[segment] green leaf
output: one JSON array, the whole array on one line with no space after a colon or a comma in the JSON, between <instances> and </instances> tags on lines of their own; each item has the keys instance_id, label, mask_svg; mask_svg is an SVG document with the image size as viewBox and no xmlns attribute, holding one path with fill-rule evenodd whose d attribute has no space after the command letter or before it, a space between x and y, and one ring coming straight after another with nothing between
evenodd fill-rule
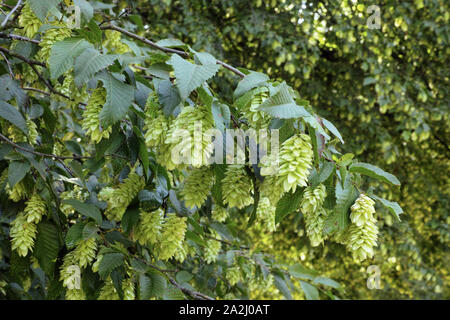
<instances>
[{"instance_id":1,"label":"green leaf","mask_svg":"<svg viewBox=\"0 0 450 320\"><path fill-rule=\"evenodd\" d=\"M337 224L338 231L341 231L345 229L349 222L349 210L351 205L352 205L359 195L359 194L355 187L351 184L351 180L350 176L347 176L346 180L343 188L340 183L337 183L335 192L336 198L336 206L334 211L336 215L335 217Z\"/></svg>"},{"instance_id":2,"label":"green leaf","mask_svg":"<svg viewBox=\"0 0 450 320\"><path fill-rule=\"evenodd\" d=\"M128 111L130 106L132 103L134 95L134 88L131 86L122 82L109 73L105 73L98 78L104 83L104 86L107 92L106 102L100 114L100 119L103 125L107 126L112 125L116 122L124 118Z\"/></svg>"},{"instance_id":3,"label":"green leaf","mask_svg":"<svg viewBox=\"0 0 450 320\"><path fill-rule=\"evenodd\" d=\"M176 287L170 284L166 289L164 293L163 299L166 300L185 300L186 298L182 291Z\"/></svg>"},{"instance_id":4,"label":"green leaf","mask_svg":"<svg viewBox=\"0 0 450 320\"><path fill-rule=\"evenodd\" d=\"M315 278L314 279L314 283L319 284L320 284L331 287L337 289L341 288L341 285L337 282L329 278L320 276Z\"/></svg>"},{"instance_id":5,"label":"green leaf","mask_svg":"<svg viewBox=\"0 0 450 320\"><path fill-rule=\"evenodd\" d=\"M48 276L49 275L53 274L54 267L60 248L60 241L58 228L54 225L46 222L41 222L38 226L38 234L36 239L35 250L35 256L37 257L40 266Z\"/></svg>"},{"instance_id":6,"label":"green leaf","mask_svg":"<svg viewBox=\"0 0 450 320\"><path fill-rule=\"evenodd\" d=\"M284 82L277 87L277 92L273 95L264 101L258 108L258 109L267 113L273 117L281 119L300 118L311 116L306 110L303 106L298 106L295 102L290 93L287 84Z\"/></svg>"},{"instance_id":7,"label":"green leaf","mask_svg":"<svg viewBox=\"0 0 450 320\"><path fill-rule=\"evenodd\" d=\"M314 188L328 179L334 171L335 169L335 165L331 162L324 162L320 168L318 173L314 170L309 179L312 187Z\"/></svg>"},{"instance_id":8,"label":"green leaf","mask_svg":"<svg viewBox=\"0 0 450 320\"><path fill-rule=\"evenodd\" d=\"M290 275L296 278L298 278L312 280L316 277L317 274L318 273L305 267L300 264L296 263L298 264L293 265L288 268Z\"/></svg>"},{"instance_id":9,"label":"green leaf","mask_svg":"<svg viewBox=\"0 0 450 320\"><path fill-rule=\"evenodd\" d=\"M25 105L27 104L28 97L25 91L21 87L20 82L11 78L9 74L5 74L0 77L0 100L8 101L15 97L18 106Z\"/></svg>"},{"instance_id":10,"label":"green leaf","mask_svg":"<svg viewBox=\"0 0 450 320\"><path fill-rule=\"evenodd\" d=\"M403 212L402 208L400 206L397 202L390 201L386 199L382 198L372 194L371 197L376 200L378 201L387 208L394 217L397 218L398 221L401 221L400 216Z\"/></svg>"},{"instance_id":11,"label":"green leaf","mask_svg":"<svg viewBox=\"0 0 450 320\"><path fill-rule=\"evenodd\" d=\"M100 263L98 272L100 276L102 279L106 279L111 272L116 268L123 265L124 263L124 254L120 253L109 253L104 255Z\"/></svg>"},{"instance_id":12,"label":"green leaf","mask_svg":"<svg viewBox=\"0 0 450 320\"><path fill-rule=\"evenodd\" d=\"M83 230L86 224L82 223L77 223L68 229L65 239L66 246L70 249L75 247L80 240L82 240Z\"/></svg>"},{"instance_id":13,"label":"green leaf","mask_svg":"<svg viewBox=\"0 0 450 320\"><path fill-rule=\"evenodd\" d=\"M282 198L279 201L276 208L275 217L275 223L277 224L282 221L283 217L284 218L291 213L299 209L300 204L302 199L303 189L304 188L298 188L295 193L288 193L284 194Z\"/></svg>"},{"instance_id":14,"label":"green leaf","mask_svg":"<svg viewBox=\"0 0 450 320\"><path fill-rule=\"evenodd\" d=\"M399 180L393 175L373 165L367 163L359 162L360 163L356 163L352 164L349 168L349 171L352 172L362 174L393 185L399 185L401 184Z\"/></svg>"},{"instance_id":15,"label":"green leaf","mask_svg":"<svg viewBox=\"0 0 450 320\"><path fill-rule=\"evenodd\" d=\"M23 179L30 170L30 164L27 162L17 161L13 161L9 163L8 176L8 183L11 189L13 187L19 182Z\"/></svg>"},{"instance_id":16,"label":"green leaf","mask_svg":"<svg viewBox=\"0 0 450 320\"><path fill-rule=\"evenodd\" d=\"M156 42L157 45L168 48L177 48L175 47L184 48L188 48L188 46L180 40L178 39L169 38L167 39L163 39Z\"/></svg>"},{"instance_id":17,"label":"green leaf","mask_svg":"<svg viewBox=\"0 0 450 320\"><path fill-rule=\"evenodd\" d=\"M0 101L0 117L1 117L17 127L23 132L27 135L28 135L28 128L25 120L18 110L13 106L3 101Z\"/></svg>"},{"instance_id":18,"label":"green leaf","mask_svg":"<svg viewBox=\"0 0 450 320\"><path fill-rule=\"evenodd\" d=\"M165 277L158 272L156 272L149 274L149 275L151 282L151 295L154 296L159 297L163 297L165 291L167 286L167 281Z\"/></svg>"},{"instance_id":19,"label":"green leaf","mask_svg":"<svg viewBox=\"0 0 450 320\"><path fill-rule=\"evenodd\" d=\"M212 104L212 112L216 128L222 132L226 129L225 128L229 126L231 114L229 107L225 104L220 103L216 101L215 100Z\"/></svg>"},{"instance_id":20,"label":"green leaf","mask_svg":"<svg viewBox=\"0 0 450 320\"><path fill-rule=\"evenodd\" d=\"M344 143L344 141L340 133L336 127L329 121L324 118L320 118L322 119L322 122L328 130L340 140L343 145Z\"/></svg>"},{"instance_id":21,"label":"green leaf","mask_svg":"<svg viewBox=\"0 0 450 320\"><path fill-rule=\"evenodd\" d=\"M43 22L47 16L47 13L52 9L56 8L56 6L62 1L60 0L44 0L46 1L38 0L27 0L28 4L29 3L30 7L37 17Z\"/></svg>"},{"instance_id":22,"label":"green leaf","mask_svg":"<svg viewBox=\"0 0 450 320\"><path fill-rule=\"evenodd\" d=\"M221 66L217 64L200 65L196 65L191 63L177 55L172 55L172 57L166 62L174 68L174 72L177 79L177 87L179 91L181 99L184 100L189 96L192 91L196 89L209 79L214 76Z\"/></svg>"},{"instance_id":23,"label":"green leaf","mask_svg":"<svg viewBox=\"0 0 450 320\"><path fill-rule=\"evenodd\" d=\"M134 226L138 223L140 215L139 209L135 208L129 208L124 214L121 221L121 225L125 232L127 233L131 231Z\"/></svg>"},{"instance_id":24,"label":"green leaf","mask_svg":"<svg viewBox=\"0 0 450 320\"><path fill-rule=\"evenodd\" d=\"M93 17L94 11L93 7L89 4L87 0L73 0L74 4L74 5L79 7L82 14L86 20L86 21L90 21Z\"/></svg>"},{"instance_id":25,"label":"green leaf","mask_svg":"<svg viewBox=\"0 0 450 320\"><path fill-rule=\"evenodd\" d=\"M301 281L300 279L300 284L303 291L307 300L318 300L319 298L319 293L316 287L304 281Z\"/></svg>"},{"instance_id":26,"label":"green leaf","mask_svg":"<svg viewBox=\"0 0 450 320\"><path fill-rule=\"evenodd\" d=\"M179 271L176 275L176 278L177 282L181 283L188 282L191 280L192 280L193 276L192 274L186 271L182 270L183 271Z\"/></svg>"},{"instance_id":27,"label":"green leaf","mask_svg":"<svg viewBox=\"0 0 450 320\"><path fill-rule=\"evenodd\" d=\"M84 52L75 59L75 64L74 69L75 75L74 79L76 86L80 87L94 76L98 72L113 64L115 60L120 56L114 55L102 54L97 50L93 48L86 48Z\"/></svg>"},{"instance_id":28,"label":"green leaf","mask_svg":"<svg viewBox=\"0 0 450 320\"><path fill-rule=\"evenodd\" d=\"M89 217L93 218L95 222L96 221L98 225L102 225L102 217L100 211L95 205L91 204L84 203L78 200L74 199L68 199L63 201L64 204L68 204L72 206L76 211L88 217Z\"/></svg>"},{"instance_id":29,"label":"green leaf","mask_svg":"<svg viewBox=\"0 0 450 320\"><path fill-rule=\"evenodd\" d=\"M270 78L265 74L257 72L251 72L251 73L245 76L239 83L237 87L234 92L234 99L238 98L240 96L250 90L256 87L264 85Z\"/></svg>"},{"instance_id":30,"label":"green leaf","mask_svg":"<svg viewBox=\"0 0 450 320\"><path fill-rule=\"evenodd\" d=\"M292 296L290 291L287 285L285 280L281 277L277 275L274 275L274 283L278 290L283 294L286 299L291 300L292 300Z\"/></svg>"},{"instance_id":31,"label":"green leaf","mask_svg":"<svg viewBox=\"0 0 450 320\"><path fill-rule=\"evenodd\" d=\"M139 296L140 300L148 300L152 297L152 293L151 280L150 278L143 274L140 274L139 277Z\"/></svg>"},{"instance_id":32,"label":"green leaf","mask_svg":"<svg viewBox=\"0 0 450 320\"><path fill-rule=\"evenodd\" d=\"M75 58L88 48L94 50L92 45L84 39L77 37L72 38L67 38L62 41L56 42L52 47L49 62L51 79L56 79L67 71L74 66Z\"/></svg>"},{"instance_id":33,"label":"green leaf","mask_svg":"<svg viewBox=\"0 0 450 320\"><path fill-rule=\"evenodd\" d=\"M166 116L170 116L175 108L180 104L181 100L178 90L175 88L169 80L164 80L159 83L158 89L158 97L159 101L163 107L163 111Z\"/></svg>"},{"instance_id":34,"label":"green leaf","mask_svg":"<svg viewBox=\"0 0 450 320\"><path fill-rule=\"evenodd\" d=\"M82 231L82 236L83 240L86 240L93 237L97 236L97 232L99 231L98 227L95 226L94 223L90 222L89 223L85 225Z\"/></svg>"}]
</instances>

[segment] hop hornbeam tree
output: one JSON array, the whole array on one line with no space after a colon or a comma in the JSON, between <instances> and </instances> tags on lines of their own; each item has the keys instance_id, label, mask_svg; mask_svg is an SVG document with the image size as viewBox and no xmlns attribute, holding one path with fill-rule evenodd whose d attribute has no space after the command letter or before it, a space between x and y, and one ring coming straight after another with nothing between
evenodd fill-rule
<instances>
[{"instance_id":1,"label":"hop hornbeam tree","mask_svg":"<svg viewBox=\"0 0 450 320\"><path fill-rule=\"evenodd\" d=\"M170 38L154 42L144 37L140 18L107 2L26 0L14 7L4 6L0 51L3 58L0 92L0 198L0 297L35 299L172 299L323 298L346 297L342 285L298 263L266 250L265 243L291 231L282 221L295 216L298 237L303 229L312 246L325 246L336 243L346 250L339 254L353 256L355 264L373 257L378 233L375 201L384 206L399 220L402 210L398 204L377 196L375 189L367 188L367 178L395 187L401 184L396 177L371 164L361 162L350 153L342 154L338 149L344 141L337 128L318 114L316 108L286 82L268 78L266 74L232 66L205 52L199 52L181 41ZM279 130L280 156L260 158L256 165L249 158L250 141L237 147L246 163L212 163L214 150L206 132L211 129L225 133L227 129L244 130L255 129ZM235 91L226 100L213 84L217 73L223 69L236 77ZM176 148L192 156L190 163L178 163L172 156ZM81 25L72 27L72 4L81 8ZM188 142L199 122L201 143L193 148ZM180 142L179 130L187 133Z\"/></svg>"}]
</instances>

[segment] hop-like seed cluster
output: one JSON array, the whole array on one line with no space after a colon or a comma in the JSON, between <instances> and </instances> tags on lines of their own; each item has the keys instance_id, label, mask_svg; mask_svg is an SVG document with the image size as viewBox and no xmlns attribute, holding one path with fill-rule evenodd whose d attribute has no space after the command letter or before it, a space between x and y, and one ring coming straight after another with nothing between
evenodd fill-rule
<instances>
[{"instance_id":1,"label":"hop-like seed cluster","mask_svg":"<svg viewBox=\"0 0 450 320\"><path fill-rule=\"evenodd\" d=\"M238 265L234 265L226 270L226 272L225 276L230 285L233 286L238 283L241 279L241 271L239 266Z\"/></svg>"},{"instance_id":2,"label":"hop-like seed cluster","mask_svg":"<svg viewBox=\"0 0 450 320\"><path fill-rule=\"evenodd\" d=\"M312 246L317 246L324 242L323 229L325 220L328 215L326 210L322 206L326 196L326 189L324 185L320 184L320 185L313 189L310 187L306 188L304 192L303 197L301 204L301 210L304 215L306 226L306 232L310 240Z\"/></svg>"},{"instance_id":3,"label":"hop-like seed cluster","mask_svg":"<svg viewBox=\"0 0 450 320\"><path fill-rule=\"evenodd\" d=\"M111 279L109 277L105 282L105 283L101 289L98 298L98 300L120 300L120 297L116 289L115 288L113 283Z\"/></svg>"},{"instance_id":4,"label":"hop-like seed cluster","mask_svg":"<svg viewBox=\"0 0 450 320\"><path fill-rule=\"evenodd\" d=\"M211 213L212 219L219 222L225 222L229 215L227 209L218 205L215 205Z\"/></svg>"},{"instance_id":5,"label":"hop-like seed cluster","mask_svg":"<svg viewBox=\"0 0 450 320\"><path fill-rule=\"evenodd\" d=\"M208 239L206 243L204 254L204 258L207 264L210 264L216 262L219 253L221 249L221 242L217 240L212 239ZM217 232L212 232L213 237L217 239L220 239L220 235L217 234Z\"/></svg>"},{"instance_id":6,"label":"hop-like seed cluster","mask_svg":"<svg viewBox=\"0 0 450 320\"><path fill-rule=\"evenodd\" d=\"M124 297L123 295L124 300L135 300L135 286L132 278L127 278L122 281L122 286Z\"/></svg>"},{"instance_id":7,"label":"hop-like seed cluster","mask_svg":"<svg viewBox=\"0 0 450 320\"><path fill-rule=\"evenodd\" d=\"M72 190L70 190L62 192L60 196L61 200L74 199L79 200L83 202L87 199L89 193L83 192L82 188L75 184ZM70 205L65 203L61 203L60 208L63 213L67 216L75 212L74 208Z\"/></svg>"},{"instance_id":8,"label":"hop-like seed cluster","mask_svg":"<svg viewBox=\"0 0 450 320\"><path fill-rule=\"evenodd\" d=\"M64 40L66 38L71 36L71 29L69 29L65 23L59 22L51 22L52 28L46 30L42 37L40 44L41 48L39 52L39 56L43 61L47 61L50 56L51 49L53 45L57 42Z\"/></svg>"},{"instance_id":9,"label":"hop-like seed cluster","mask_svg":"<svg viewBox=\"0 0 450 320\"><path fill-rule=\"evenodd\" d=\"M214 172L211 167L201 167L203 168L193 169L185 180L183 189L181 190L181 194L185 202L186 206L192 208L196 205L199 209L206 200L209 194L211 189L214 182Z\"/></svg>"},{"instance_id":10,"label":"hop-like seed cluster","mask_svg":"<svg viewBox=\"0 0 450 320\"><path fill-rule=\"evenodd\" d=\"M16 183L12 189L8 186L10 185L8 183L5 188L8 194L10 199L15 202L26 199L27 198L29 194L24 184L23 180L17 183Z\"/></svg>"},{"instance_id":11,"label":"hop-like seed cluster","mask_svg":"<svg viewBox=\"0 0 450 320\"><path fill-rule=\"evenodd\" d=\"M281 188L286 192L292 191L295 192L297 186L306 186L310 170L312 166L313 154L310 137L304 133L299 135L295 135L283 142L279 156L279 170L277 174Z\"/></svg>"},{"instance_id":12,"label":"hop-like seed cluster","mask_svg":"<svg viewBox=\"0 0 450 320\"><path fill-rule=\"evenodd\" d=\"M210 135L206 132L214 127L214 120L210 109L205 106L186 106L172 123L165 142L170 145L171 155L174 148L177 148L172 156L180 155L178 160L173 162L189 163L194 167L200 167L207 164L213 152L213 144Z\"/></svg>"},{"instance_id":13,"label":"hop-like seed cluster","mask_svg":"<svg viewBox=\"0 0 450 320\"><path fill-rule=\"evenodd\" d=\"M76 300L74 301L82 300L86 300L86 297L84 291L81 289L67 289L65 293L65 299L68 300Z\"/></svg>"},{"instance_id":14,"label":"hop-like seed cluster","mask_svg":"<svg viewBox=\"0 0 450 320\"><path fill-rule=\"evenodd\" d=\"M99 143L103 138L108 138L112 131L111 127L106 128L102 128L100 122L99 116L103 106L106 101L106 91L103 87L99 87L92 92L85 110L83 114L82 128L86 131L86 134L90 136L92 141L95 143Z\"/></svg>"},{"instance_id":15,"label":"hop-like seed cluster","mask_svg":"<svg viewBox=\"0 0 450 320\"><path fill-rule=\"evenodd\" d=\"M38 17L34 14L30 7L28 3L26 3L24 7L23 7L20 15L18 19L18 23L19 27L23 28L23 33L26 37L31 38L35 36L42 24L42 23Z\"/></svg>"},{"instance_id":16,"label":"hop-like seed cluster","mask_svg":"<svg viewBox=\"0 0 450 320\"><path fill-rule=\"evenodd\" d=\"M182 245L178 249L175 253L174 255L174 259L179 262L182 263L187 257L195 255L196 251L195 247L189 245L188 241L185 240Z\"/></svg>"},{"instance_id":17,"label":"hop-like seed cluster","mask_svg":"<svg viewBox=\"0 0 450 320\"><path fill-rule=\"evenodd\" d=\"M18 143L23 142L28 142L32 145L35 145L37 141L38 133L36 124L30 119L28 118L27 117L26 122L28 129L28 138L23 131L14 125L10 125L7 130L8 137L14 142Z\"/></svg>"},{"instance_id":18,"label":"hop-like seed cluster","mask_svg":"<svg viewBox=\"0 0 450 320\"><path fill-rule=\"evenodd\" d=\"M253 185L251 178L247 174L243 165L231 165L226 168L225 176L222 181L222 191L224 203L229 205L229 207L237 207L239 210L253 203L253 199L252 195Z\"/></svg>"},{"instance_id":19,"label":"hop-like seed cluster","mask_svg":"<svg viewBox=\"0 0 450 320\"><path fill-rule=\"evenodd\" d=\"M117 189L109 188L109 187L102 189L99 195L99 199L107 202L108 204L105 214L109 220L113 220L120 221L128 206L135 197L145 186L145 179L134 172L130 172L128 176L124 181Z\"/></svg>"},{"instance_id":20,"label":"hop-like seed cluster","mask_svg":"<svg viewBox=\"0 0 450 320\"><path fill-rule=\"evenodd\" d=\"M264 197L260 199L257 210L256 215L257 213L257 218L263 223L265 227L269 232L273 232L276 230L275 219L275 215L276 207L272 205L271 204L269 198L265 197Z\"/></svg>"},{"instance_id":21,"label":"hop-like seed cluster","mask_svg":"<svg viewBox=\"0 0 450 320\"><path fill-rule=\"evenodd\" d=\"M158 146L164 143L169 127L169 120L163 113L159 106L158 98L157 94L154 92L149 95L147 100L146 107L146 116L144 120L144 129L146 132L144 136L147 147L153 147Z\"/></svg>"},{"instance_id":22,"label":"hop-like seed cluster","mask_svg":"<svg viewBox=\"0 0 450 320\"><path fill-rule=\"evenodd\" d=\"M243 117L247 119L250 126L256 129L262 128L266 128L270 122L271 118L269 115L257 109L269 96L269 90L265 87L261 87L256 89L255 89L253 98L251 99L250 103L245 106L242 111Z\"/></svg>"},{"instance_id":23,"label":"hop-like seed cluster","mask_svg":"<svg viewBox=\"0 0 450 320\"><path fill-rule=\"evenodd\" d=\"M160 260L168 260L173 257L176 252L182 245L185 237L185 233L187 228L186 221L186 217L179 217L174 214L168 215L163 224L161 235L159 242L155 245L155 249Z\"/></svg>"},{"instance_id":24,"label":"hop-like seed cluster","mask_svg":"<svg viewBox=\"0 0 450 320\"><path fill-rule=\"evenodd\" d=\"M34 194L27 202L24 211L26 218L28 223L31 223L38 224L46 213L47 212L46 205L45 201L37 194Z\"/></svg>"},{"instance_id":25,"label":"hop-like seed cluster","mask_svg":"<svg viewBox=\"0 0 450 320\"><path fill-rule=\"evenodd\" d=\"M279 181L277 177L275 176L266 176L263 182L260 186L260 194L261 198L265 198L264 197L268 198L272 206L276 207L277 204L285 192L284 192L283 188L279 185Z\"/></svg>"},{"instance_id":26,"label":"hop-like seed cluster","mask_svg":"<svg viewBox=\"0 0 450 320\"><path fill-rule=\"evenodd\" d=\"M106 30L105 32L105 36L106 38L103 44L108 50L108 51L113 52L117 54L123 54L130 51L130 49L127 44L123 43L121 40L121 33L117 31L113 30Z\"/></svg>"},{"instance_id":27,"label":"hop-like seed cluster","mask_svg":"<svg viewBox=\"0 0 450 320\"><path fill-rule=\"evenodd\" d=\"M28 252L33 250L34 243L37 233L37 228L36 224L31 222L27 222L27 217L25 213L19 213L16 217L11 223L10 234L12 245L12 249L18 252L19 256L25 257L28 253Z\"/></svg>"},{"instance_id":28,"label":"hop-like seed cluster","mask_svg":"<svg viewBox=\"0 0 450 320\"><path fill-rule=\"evenodd\" d=\"M140 220L134 231L134 237L140 244L145 245L153 245L157 243L161 237L162 226L164 219L164 213L162 209L158 209L152 212L147 212L141 209L140 216Z\"/></svg>"},{"instance_id":29,"label":"hop-like seed cluster","mask_svg":"<svg viewBox=\"0 0 450 320\"><path fill-rule=\"evenodd\" d=\"M74 258L77 264L80 268L84 268L88 266L94 259L96 255L97 246L96 239L94 238L88 238L88 239L80 241L74 251Z\"/></svg>"},{"instance_id":30,"label":"hop-like seed cluster","mask_svg":"<svg viewBox=\"0 0 450 320\"><path fill-rule=\"evenodd\" d=\"M377 245L377 241L378 229L376 225L376 220L374 216L375 211L374 206L374 201L366 195L361 194L352 206L350 217L352 223L349 228L347 242L347 249L352 252L355 259L362 261L368 258L372 258L374 254L373 247Z\"/></svg>"}]
</instances>

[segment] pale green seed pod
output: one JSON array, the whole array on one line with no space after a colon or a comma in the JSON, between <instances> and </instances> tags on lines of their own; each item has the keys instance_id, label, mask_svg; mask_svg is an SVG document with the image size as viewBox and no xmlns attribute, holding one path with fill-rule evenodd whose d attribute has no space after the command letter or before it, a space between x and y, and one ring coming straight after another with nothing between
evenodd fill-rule
<instances>
[{"instance_id":1,"label":"pale green seed pod","mask_svg":"<svg viewBox=\"0 0 450 320\"><path fill-rule=\"evenodd\" d=\"M309 239L313 247L322 244L325 239L323 232L324 223L328 215L328 213L322 206L326 196L326 187L322 184L313 189L311 187L307 187L304 192L300 207L302 212L304 216L306 227L306 232Z\"/></svg>"},{"instance_id":2,"label":"pale green seed pod","mask_svg":"<svg viewBox=\"0 0 450 320\"><path fill-rule=\"evenodd\" d=\"M176 252L182 245L185 238L185 234L187 229L186 221L186 217L179 217L174 214L169 214L163 223L161 236L158 243L155 246L155 250L160 260L168 260L174 256Z\"/></svg>"},{"instance_id":3,"label":"pale green seed pod","mask_svg":"<svg viewBox=\"0 0 450 320\"><path fill-rule=\"evenodd\" d=\"M52 46L57 42L61 41L68 37L70 37L72 33L65 23L55 21L51 23L52 27L44 32L40 44L41 49L38 54L41 61L48 61L50 54Z\"/></svg>"},{"instance_id":4,"label":"pale green seed pod","mask_svg":"<svg viewBox=\"0 0 450 320\"><path fill-rule=\"evenodd\" d=\"M264 197L260 199L257 210L256 214L258 219L262 222L266 230L270 232L274 232L276 230L275 219L275 215L276 207L272 205L271 204L269 198L265 197Z\"/></svg>"},{"instance_id":5,"label":"pale green seed pod","mask_svg":"<svg viewBox=\"0 0 450 320\"><path fill-rule=\"evenodd\" d=\"M42 24L40 20L34 13L31 9L28 3L26 3L24 7L22 9L20 15L18 19L18 23L19 27L23 28L23 33L26 37L31 38L35 36Z\"/></svg>"},{"instance_id":6,"label":"pale green seed pod","mask_svg":"<svg viewBox=\"0 0 450 320\"><path fill-rule=\"evenodd\" d=\"M74 251L74 256L80 268L84 268L88 266L94 259L96 255L97 246L96 239L93 237L85 240L81 240L77 245L76 249Z\"/></svg>"},{"instance_id":7,"label":"pale green seed pod","mask_svg":"<svg viewBox=\"0 0 450 320\"><path fill-rule=\"evenodd\" d=\"M250 126L255 129L267 128L270 122L271 118L268 114L257 109L269 96L269 90L265 87L261 87L256 89L255 89L253 98L251 100L248 104L243 107L242 114L244 118L246 118Z\"/></svg>"},{"instance_id":8,"label":"pale green seed pod","mask_svg":"<svg viewBox=\"0 0 450 320\"><path fill-rule=\"evenodd\" d=\"M33 251L34 242L37 234L37 228L36 224L31 222L27 222L27 218L24 212L17 214L16 219L11 222L10 234L12 245L12 250L16 250L19 256L25 257L29 251Z\"/></svg>"},{"instance_id":9,"label":"pale green seed pod","mask_svg":"<svg viewBox=\"0 0 450 320\"><path fill-rule=\"evenodd\" d=\"M233 286L238 283L241 279L242 277L240 268L238 265L234 265L226 270L226 272L225 276L230 285Z\"/></svg>"},{"instance_id":10,"label":"pale green seed pod","mask_svg":"<svg viewBox=\"0 0 450 320\"><path fill-rule=\"evenodd\" d=\"M200 208L206 200L209 194L211 189L214 182L214 170L210 167L204 167L191 170L189 175L185 179L183 188L181 190L181 195L184 201L186 206L192 208L196 206Z\"/></svg>"},{"instance_id":11,"label":"pale green seed pod","mask_svg":"<svg viewBox=\"0 0 450 320\"><path fill-rule=\"evenodd\" d=\"M241 209L253 203L253 199L252 195L253 185L251 178L247 174L243 165L231 165L226 168L225 176L222 181L222 188L223 200L226 205L227 203L229 207L235 207Z\"/></svg>"},{"instance_id":12,"label":"pale green seed pod","mask_svg":"<svg viewBox=\"0 0 450 320\"><path fill-rule=\"evenodd\" d=\"M142 245L154 245L158 242L161 237L162 226L164 219L164 211L160 208L155 211L151 212L147 212L141 209L140 214L140 220L134 231L134 238Z\"/></svg>"},{"instance_id":13,"label":"pale green seed pod","mask_svg":"<svg viewBox=\"0 0 450 320\"><path fill-rule=\"evenodd\" d=\"M99 87L93 91L90 97L85 110L83 114L82 127L86 132L87 135L90 136L93 143L98 143L104 138L108 139L112 131L112 127L102 128L100 122L100 113L106 101L106 91L103 87Z\"/></svg>"},{"instance_id":14,"label":"pale green seed pod","mask_svg":"<svg viewBox=\"0 0 450 320\"><path fill-rule=\"evenodd\" d=\"M216 262L219 253L221 249L221 242L213 239L209 239L206 243L204 254L204 258L206 263L209 264ZM220 237L215 231L212 235L216 238L220 239Z\"/></svg>"},{"instance_id":15,"label":"pale green seed pod","mask_svg":"<svg viewBox=\"0 0 450 320\"><path fill-rule=\"evenodd\" d=\"M120 296L115 288L113 283L111 279L108 276L108 278L105 282L105 283L101 289L97 300L120 300Z\"/></svg>"},{"instance_id":16,"label":"pale green seed pod","mask_svg":"<svg viewBox=\"0 0 450 320\"><path fill-rule=\"evenodd\" d=\"M108 48L106 49L112 53L119 54L124 54L131 51L131 50L128 45L121 41L121 33L117 31L113 30L106 30L105 32L105 36L106 38L102 45Z\"/></svg>"},{"instance_id":17,"label":"pale green seed pod","mask_svg":"<svg viewBox=\"0 0 450 320\"><path fill-rule=\"evenodd\" d=\"M229 215L228 210L218 205L214 205L214 206L211 213L212 219L219 222L225 222Z\"/></svg>"},{"instance_id":18,"label":"pale green seed pod","mask_svg":"<svg viewBox=\"0 0 450 320\"><path fill-rule=\"evenodd\" d=\"M47 211L47 207L45 201L37 194L33 194L33 196L26 202L26 206L24 210L27 222L37 224L41 221L43 216L46 215Z\"/></svg>"}]
</instances>

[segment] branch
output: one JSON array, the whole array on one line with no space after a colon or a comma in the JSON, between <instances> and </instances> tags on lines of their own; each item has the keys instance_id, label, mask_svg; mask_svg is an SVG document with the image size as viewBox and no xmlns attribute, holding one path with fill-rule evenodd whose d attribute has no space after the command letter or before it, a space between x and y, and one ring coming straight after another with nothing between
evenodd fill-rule
<instances>
[{"instance_id":1,"label":"branch","mask_svg":"<svg viewBox=\"0 0 450 320\"><path fill-rule=\"evenodd\" d=\"M167 53L172 53L177 54L185 58L189 58L189 53L185 52L185 51L169 48L164 47L159 45L152 41L121 28L111 24L107 24L109 25L99 27L104 30L107 29L118 31L132 38L140 41L154 48ZM246 76L244 73L224 62L216 59L216 63L221 65L225 68L233 72L242 78Z\"/></svg>"},{"instance_id":2,"label":"branch","mask_svg":"<svg viewBox=\"0 0 450 320\"><path fill-rule=\"evenodd\" d=\"M0 52L3 57L5 60L7 64L9 71L9 72L11 79L14 79L15 77L13 72L9 61L3 52Z\"/></svg>"},{"instance_id":3,"label":"branch","mask_svg":"<svg viewBox=\"0 0 450 320\"><path fill-rule=\"evenodd\" d=\"M45 63L35 60L29 59L23 56L9 50L5 48L0 46L0 51L1 51L9 55L17 58L27 63L31 66L32 65L37 65L41 66L46 67Z\"/></svg>"},{"instance_id":4,"label":"branch","mask_svg":"<svg viewBox=\"0 0 450 320\"><path fill-rule=\"evenodd\" d=\"M166 273L170 271L164 270L142 259L138 257L134 257L144 263L150 267L160 272L165 274L171 284L178 288L181 291L191 297L195 299L204 300L215 300L215 299L209 296L204 294L187 288L182 286L178 283L172 277L167 275Z\"/></svg>"},{"instance_id":5,"label":"branch","mask_svg":"<svg viewBox=\"0 0 450 320\"><path fill-rule=\"evenodd\" d=\"M13 13L20 7L22 0L18 0L17 4L16 5L8 14L3 22L2 21L1 27L4 27Z\"/></svg>"},{"instance_id":6,"label":"branch","mask_svg":"<svg viewBox=\"0 0 450 320\"><path fill-rule=\"evenodd\" d=\"M0 33L0 38L12 39L17 40L29 42L33 43L38 44L41 42L38 40L31 39L23 36L12 34L8 34L1 32Z\"/></svg>"}]
</instances>

